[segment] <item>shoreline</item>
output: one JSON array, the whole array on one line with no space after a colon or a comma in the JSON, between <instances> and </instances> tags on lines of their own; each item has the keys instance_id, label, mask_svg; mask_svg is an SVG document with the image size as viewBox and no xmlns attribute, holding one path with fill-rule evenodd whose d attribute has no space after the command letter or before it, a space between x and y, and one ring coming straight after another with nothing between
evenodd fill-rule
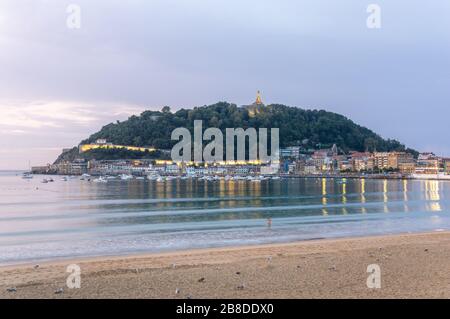
<instances>
[{"instance_id":1,"label":"shoreline","mask_svg":"<svg viewBox=\"0 0 450 319\"><path fill-rule=\"evenodd\" d=\"M407 180L430 181L450 181L450 175L440 174L427 174L415 176L398 174L389 174L391 175L377 174L359 175L351 174L329 175L324 174L306 175L293 175L279 174L269 175L257 174L253 176L258 176L277 177L289 179L299 179L303 178L308 179L315 179L319 178L332 179L356 179L395 180ZM74 176L79 177L83 174L70 174L44 173L39 173L33 172L32 175L41 176ZM182 175L164 174L160 176L167 177L178 177ZM104 174L92 174L88 174L93 177L97 177L104 176ZM208 176L212 177L216 175L207 174L203 176ZM140 176L146 176L144 175L135 175L135 177ZM234 176L240 176L238 175L231 175ZM12 172L17 172L15 171L9 171Z\"/></svg>"},{"instance_id":2,"label":"shoreline","mask_svg":"<svg viewBox=\"0 0 450 319\"><path fill-rule=\"evenodd\" d=\"M309 243L314 244L314 243L321 244L329 242L368 240L374 240L386 237L429 235L444 233L450 234L450 230L437 229L433 231L419 232L408 232L392 234L383 234L364 236L355 236L305 239L286 242L265 243L240 245L211 247L203 248L192 248L163 251L149 252L133 252L120 254L92 255L93 256L61 257L35 260L31 259L18 262L12 262L0 264L0 271L7 269L28 268L37 265L65 265L78 262L85 263L103 261L109 261L146 258L170 257L180 255L195 255L200 254L213 253L217 251L224 252L266 249L286 248L290 246L302 246Z\"/></svg>"},{"instance_id":3,"label":"shoreline","mask_svg":"<svg viewBox=\"0 0 450 319\"><path fill-rule=\"evenodd\" d=\"M281 244L187 250L183 251L122 256L78 258L67 260L42 262L36 270L33 264L0 266L0 298L212 298L422 298L450 298L450 232L425 233L314 240ZM70 264L80 265L82 276L82 289L69 289L64 285L68 275L65 268ZM382 272L382 289L370 289L366 287L367 267L371 264L379 264ZM63 294L55 294L56 289L65 287ZM5 291L14 287L16 292Z\"/></svg>"},{"instance_id":4,"label":"shoreline","mask_svg":"<svg viewBox=\"0 0 450 319\"><path fill-rule=\"evenodd\" d=\"M316 238L286 242L276 243L254 244L227 246L204 248L194 248L157 252L148 252L110 255L90 256L67 257L39 260L33 260L0 264L0 271L7 269L28 268L37 264L42 265L57 265L68 264L78 262L85 263L103 261L109 261L133 259L146 258L168 257L180 255L191 255L213 253L218 251L225 252L258 249L264 249L281 248L306 244L309 243L314 243L335 242L361 239L365 240L376 239L382 237L434 234L448 232L450 236L450 231L445 231L437 230L428 232L410 233L388 234L365 236L326 238Z\"/></svg>"}]
</instances>

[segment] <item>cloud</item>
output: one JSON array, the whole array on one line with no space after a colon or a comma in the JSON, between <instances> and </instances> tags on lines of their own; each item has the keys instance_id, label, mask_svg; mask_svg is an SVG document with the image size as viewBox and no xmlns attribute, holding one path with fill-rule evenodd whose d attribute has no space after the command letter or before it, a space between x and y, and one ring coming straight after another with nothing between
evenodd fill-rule
<instances>
[{"instance_id":1,"label":"cloud","mask_svg":"<svg viewBox=\"0 0 450 319\"><path fill-rule=\"evenodd\" d=\"M14 135L12 136L19 135L23 135L30 134L31 132L24 130L18 129L14 129L10 130L2 129L4 130L0 130L0 134L5 135Z\"/></svg>"},{"instance_id":2,"label":"cloud","mask_svg":"<svg viewBox=\"0 0 450 319\"><path fill-rule=\"evenodd\" d=\"M32 102L24 101L0 101L0 129L8 132L12 134L23 134L30 130L39 129L65 128L69 126L91 126L97 123L117 119L114 117L121 118L142 111L142 108L134 106L127 106L111 105L107 106L69 102L45 101Z\"/></svg>"},{"instance_id":3,"label":"cloud","mask_svg":"<svg viewBox=\"0 0 450 319\"><path fill-rule=\"evenodd\" d=\"M72 147L105 125L118 120L123 120L134 114L140 114L145 108L133 105L124 105L104 103L89 103L65 101L42 101L0 100L0 134L8 138L0 139L0 153L0 168L4 169L17 168L27 168L29 159L35 165L52 162L63 148Z\"/></svg>"},{"instance_id":4,"label":"cloud","mask_svg":"<svg viewBox=\"0 0 450 319\"><path fill-rule=\"evenodd\" d=\"M57 147L31 147L29 148L18 148L13 150L13 151L5 149L0 149L0 154L6 154L10 155L12 153L25 155L30 153L31 152L60 152L61 150L61 148Z\"/></svg>"}]
</instances>

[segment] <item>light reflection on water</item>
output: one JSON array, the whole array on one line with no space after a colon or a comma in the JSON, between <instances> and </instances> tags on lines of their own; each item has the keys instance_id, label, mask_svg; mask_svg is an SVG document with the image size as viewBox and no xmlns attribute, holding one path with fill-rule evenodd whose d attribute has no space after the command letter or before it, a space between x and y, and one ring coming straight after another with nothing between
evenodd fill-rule
<instances>
[{"instance_id":1,"label":"light reflection on water","mask_svg":"<svg viewBox=\"0 0 450 319\"><path fill-rule=\"evenodd\" d=\"M46 259L164 251L181 249L282 242L311 239L441 230L450 228L449 208L450 182L441 181L385 180L357 179L295 179L254 183L247 181L223 181L212 182L192 180L178 180L162 183L150 181L110 181L107 185L80 181L75 179L64 182L55 176L55 183L41 184L39 176L29 182L13 174L0 174L0 264ZM272 228L267 226L268 217L272 219Z\"/></svg>"}]
</instances>

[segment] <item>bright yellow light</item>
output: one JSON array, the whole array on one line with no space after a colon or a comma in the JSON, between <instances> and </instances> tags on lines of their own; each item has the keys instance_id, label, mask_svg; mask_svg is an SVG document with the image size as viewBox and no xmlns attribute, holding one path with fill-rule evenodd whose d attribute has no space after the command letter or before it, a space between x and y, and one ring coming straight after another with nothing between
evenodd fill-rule
<instances>
[{"instance_id":1,"label":"bright yellow light","mask_svg":"<svg viewBox=\"0 0 450 319\"><path fill-rule=\"evenodd\" d=\"M347 194L346 185L345 179L344 178L344 183L342 185L342 203L345 204L346 204L347 200L346 195Z\"/></svg>"},{"instance_id":2,"label":"bright yellow light","mask_svg":"<svg viewBox=\"0 0 450 319\"><path fill-rule=\"evenodd\" d=\"M158 165L172 165L173 163L172 161L166 160L157 160L154 162Z\"/></svg>"},{"instance_id":3,"label":"bright yellow light","mask_svg":"<svg viewBox=\"0 0 450 319\"><path fill-rule=\"evenodd\" d=\"M441 207L439 202L433 202L435 203L431 203L429 206L431 211L436 212L442 211Z\"/></svg>"},{"instance_id":4,"label":"bright yellow light","mask_svg":"<svg viewBox=\"0 0 450 319\"><path fill-rule=\"evenodd\" d=\"M405 180L403 180L403 186L404 200L405 202L408 201L408 182L405 178ZM405 210L407 210L407 208L405 205Z\"/></svg>"},{"instance_id":5,"label":"bright yellow light","mask_svg":"<svg viewBox=\"0 0 450 319\"><path fill-rule=\"evenodd\" d=\"M150 147L146 147L126 146L122 145L104 144L85 144L79 146L79 151L82 153L96 149L126 149L130 151L137 151L144 152L149 151L147 152L152 152L156 151L156 148Z\"/></svg>"},{"instance_id":6,"label":"bright yellow light","mask_svg":"<svg viewBox=\"0 0 450 319\"><path fill-rule=\"evenodd\" d=\"M327 204L327 199L326 194L327 196L326 183L326 178L322 178L322 196L323 194L322 200L322 204L325 205Z\"/></svg>"}]
</instances>

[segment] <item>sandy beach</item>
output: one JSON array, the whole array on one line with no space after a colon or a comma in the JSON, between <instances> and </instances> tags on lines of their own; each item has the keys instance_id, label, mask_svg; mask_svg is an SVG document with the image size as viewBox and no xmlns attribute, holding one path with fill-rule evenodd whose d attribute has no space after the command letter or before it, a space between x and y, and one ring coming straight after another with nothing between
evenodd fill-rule
<instances>
[{"instance_id":1,"label":"sandy beach","mask_svg":"<svg viewBox=\"0 0 450 319\"><path fill-rule=\"evenodd\" d=\"M0 298L213 298L450 298L450 232L437 232L435 233L411 234L360 238L313 241L271 245L200 250L122 257L112 257L65 261L5 267L0 267ZM81 269L81 289L69 289L66 285L67 274L66 267L71 264L78 264ZM369 289L366 284L368 276L367 267L372 264L380 265L381 272L381 289Z\"/></svg>"}]
</instances>

